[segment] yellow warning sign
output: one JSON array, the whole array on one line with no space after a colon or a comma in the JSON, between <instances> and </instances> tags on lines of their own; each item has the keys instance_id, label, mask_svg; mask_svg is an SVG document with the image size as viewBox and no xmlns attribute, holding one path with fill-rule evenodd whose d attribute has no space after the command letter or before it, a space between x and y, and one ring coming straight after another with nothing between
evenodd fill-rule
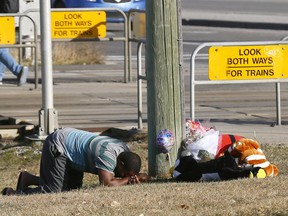
<instances>
[{"instance_id":1,"label":"yellow warning sign","mask_svg":"<svg viewBox=\"0 0 288 216\"><path fill-rule=\"evenodd\" d=\"M52 34L52 38L57 39L64 39L85 38L102 38L106 37L106 13L103 11L90 11L72 12L53 11L51 14Z\"/></svg>"},{"instance_id":2,"label":"yellow warning sign","mask_svg":"<svg viewBox=\"0 0 288 216\"><path fill-rule=\"evenodd\" d=\"M254 79L267 79L288 78L288 65L286 60L288 53L288 45L266 45L264 46L224 46L226 47L218 46L214 46L209 49L209 80L231 80Z\"/></svg>"},{"instance_id":3,"label":"yellow warning sign","mask_svg":"<svg viewBox=\"0 0 288 216\"><path fill-rule=\"evenodd\" d=\"M14 17L8 17L4 16L6 17L0 17L0 24L1 28L0 29L0 44L15 44L16 40L15 25Z\"/></svg>"}]
</instances>

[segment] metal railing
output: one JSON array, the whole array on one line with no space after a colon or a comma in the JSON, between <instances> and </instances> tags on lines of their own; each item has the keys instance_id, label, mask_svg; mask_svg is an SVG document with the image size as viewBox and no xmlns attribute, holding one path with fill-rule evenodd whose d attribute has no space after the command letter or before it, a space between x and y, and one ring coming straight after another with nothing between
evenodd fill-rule
<instances>
[{"instance_id":1,"label":"metal railing","mask_svg":"<svg viewBox=\"0 0 288 216\"><path fill-rule=\"evenodd\" d=\"M111 11L115 12L116 11L123 17L124 21L124 32L123 37L107 37L103 38L87 39L73 39L73 41L98 41L102 42L119 41L123 41L124 43L124 81L125 83L129 82L129 79L127 74L128 72L128 57L129 59L128 52L128 40L127 17L125 13L121 10L117 8L70 8L68 9L51 9L51 11L69 11L67 12L74 11L103 11L107 12ZM71 41L71 39L53 39L53 41Z\"/></svg>"},{"instance_id":2,"label":"metal railing","mask_svg":"<svg viewBox=\"0 0 288 216\"><path fill-rule=\"evenodd\" d=\"M123 41L124 43L124 81L126 84L129 80L127 73L128 73L128 64L129 60L128 51L128 31L127 27L128 27L126 14L121 10L117 8L63 8L59 9L51 9L51 12L56 11L60 12L83 11L103 11L107 12L111 11L119 13L123 18L124 22L123 26L124 30L123 36L121 37L115 37L95 38L90 38L84 39L86 38L68 39L52 39L53 42L63 42L67 41L68 42L73 40L74 41L97 41L102 42L119 41ZM39 12L39 10L37 9L30 9L23 12L27 14L32 13Z\"/></svg>"},{"instance_id":3,"label":"metal railing","mask_svg":"<svg viewBox=\"0 0 288 216\"><path fill-rule=\"evenodd\" d=\"M143 97L142 84L142 80L147 80L146 73L144 76L142 73L142 49L146 42L144 39L139 39L133 38L131 33L132 31L132 17L133 13L145 13L145 11L141 10L131 9L133 10L130 10L127 17L128 17L128 27L127 25L128 33L128 61L129 59L128 66L128 73L129 81L132 81L132 43L137 43L137 95L138 113L137 111L138 119L138 129L143 129Z\"/></svg>"},{"instance_id":4,"label":"metal railing","mask_svg":"<svg viewBox=\"0 0 288 216\"><path fill-rule=\"evenodd\" d=\"M142 80L147 80L146 74L144 75L142 75L142 50L143 44L147 43L144 41L140 41L139 43L138 41L137 52L137 86L138 104L138 128L141 129L143 128L143 108L142 103L143 105L142 88Z\"/></svg>"},{"instance_id":5,"label":"metal railing","mask_svg":"<svg viewBox=\"0 0 288 216\"><path fill-rule=\"evenodd\" d=\"M144 13L146 12L142 10L132 9L128 12L127 16L127 20L128 38L128 74L129 82L131 82L133 78L132 77L132 43L136 43L141 42L146 40L141 39L137 39L132 37L132 18L134 13ZM138 54L138 49L137 52Z\"/></svg>"},{"instance_id":6,"label":"metal railing","mask_svg":"<svg viewBox=\"0 0 288 216\"><path fill-rule=\"evenodd\" d=\"M199 52L203 49L207 47L216 46L234 46L261 45L273 45L288 44L288 42L283 41L288 39L288 36L279 41L259 41L237 42L225 42L205 43L201 44L195 49L191 55L190 62L190 118L195 121L195 85L212 85L223 84L241 84L254 83L258 84L265 83L275 83L276 90L276 112L277 124L281 126L281 97L280 82L288 82L288 79L277 79L239 80L225 80L221 81L209 80L195 80L196 60L197 57L208 57L208 54L200 54ZM143 109L142 84L142 80L147 80L147 76L142 74L142 50L143 46L147 41L143 40L131 38L131 21L130 14L128 14L128 25L129 34L128 32L129 40L129 61L131 61L131 46L132 42L138 43L137 48L137 84L138 106L138 128L141 129L143 128ZM129 73L130 81L132 78L131 74L132 70L132 65L133 64L129 63ZM137 12L144 12L142 11L136 11Z\"/></svg>"},{"instance_id":7,"label":"metal railing","mask_svg":"<svg viewBox=\"0 0 288 216\"><path fill-rule=\"evenodd\" d=\"M260 45L273 45L288 44L288 42L282 41L251 41L247 42L223 42L207 43L203 43L196 48L191 55L190 64L190 118L195 121L195 86L198 85L224 84L233 84L262 83L275 83L276 85L276 98L277 102L276 103L277 109L276 113L277 119L277 124L281 126L281 108L280 87L280 83L283 82L288 82L288 79L276 79L254 80L223 80L218 81L210 80L196 80L195 77L195 72L196 58L200 50L207 47L216 46L231 46Z\"/></svg>"}]
</instances>

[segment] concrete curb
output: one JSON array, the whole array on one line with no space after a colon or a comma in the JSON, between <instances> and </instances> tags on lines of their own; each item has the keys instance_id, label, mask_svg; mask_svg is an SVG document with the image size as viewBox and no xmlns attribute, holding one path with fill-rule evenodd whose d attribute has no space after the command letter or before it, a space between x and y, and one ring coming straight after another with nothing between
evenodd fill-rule
<instances>
[{"instance_id":1,"label":"concrete curb","mask_svg":"<svg viewBox=\"0 0 288 216\"><path fill-rule=\"evenodd\" d=\"M182 9L182 24L185 25L203 26L216 27L241 28L259 29L282 30L288 30L288 18L286 14L269 14L264 12L262 13L253 13L237 11L220 11L198 10L188 10Z\"/></svg>"},{"instance_id":2,"label":"concrete curb","mask_svg":"<svg viewBox=\"0 0 288 216\"><path fill-rule=\"evenodd\" d=\"M182 19L182 25L197 26L202 26L217 27L236 28L261 29L280 30L288 30L288 24L282 23L278 23L258 22L254 22L236 21L216 20L212 20L206 19L208 20L200 19Z\"/></svg>"}]
</instances>

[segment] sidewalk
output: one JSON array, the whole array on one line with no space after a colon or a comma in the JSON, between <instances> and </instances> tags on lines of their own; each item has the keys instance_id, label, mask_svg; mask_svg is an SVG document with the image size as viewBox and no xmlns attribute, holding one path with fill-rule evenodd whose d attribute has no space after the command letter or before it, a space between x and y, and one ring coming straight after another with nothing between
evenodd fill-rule
<instances>
[{"instance_id":1,"label":"sidewalk","mask_svg":"<svg viewBox=\"0 0 288 216\"><path fill-rule=\"evenodd\" d=\"M97 131L113 127L129 129L138 127L137 118L137 85L135 82L131 83L113 82L56 82L53 87L55 108L58 112L58 117L59 127L74 127L93 131ZM16 136L20 129L19 123L23 122L23 127L32 127L28 124L39 125L38 113L42 105L41 99L42 95L41 89L35 90L34 84L30 83L22 87L18 87L13 83L0 86L0 98L1 102L0 111L0 122L10 117L15 121L15 127L11 126L0 125L0 134L4 137L9 135ZM228 112L223 120L215 122L211 121L211 126L216 126L216 129L224 133L241 135L250 138L256 139L261 143L288 143L288 126L284 125L280 126L275 126L268 122L260 122L252 117L244 116L247 120L241 119ZM143 100L144 98L143 109L144 129L146 129L147 108L146 93L146 88L144 84Z\"/></svg>"},{"instance_id":2,"label":"sidewalk","mask_svg":"<svg viewBox=\"0 0 288 216\"><path fill-rule=\"evenodd\" d=\"M191 10L187 10L183 9L182 12L182 24L185 25L208 26L222 27L239 28L267 29L284 30L288 30L288 16L279 15L263 14L235 13L237 12L229 13L217 13L209 11L201 11L197 10L191 12Z\"/></svg>"},{"instance_id":3,"label":"sidewalk","mask_svg":"<svg viewBox=\"0 0 288 216\"><path fill-rule=\"evenodd\" d=\"M222 133L235 134L241 135L258 141L263 144L268 143L278 144L279 143L284 144L288 144L288 127L287 125L283 125L279 126L278 125L272 126L268 124L237 124L239 123L231 124L223 122L219 123L215 123L216 129L220 130Z\"/></svg>"}]
</instances>

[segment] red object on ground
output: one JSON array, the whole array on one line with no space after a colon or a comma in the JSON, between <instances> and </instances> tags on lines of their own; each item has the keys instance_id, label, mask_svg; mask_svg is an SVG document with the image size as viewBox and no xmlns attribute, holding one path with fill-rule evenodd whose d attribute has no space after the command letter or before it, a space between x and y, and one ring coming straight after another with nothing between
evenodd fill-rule
<instances>
[{"instance_id":1,"label":"red object on ground","mask_svg":"<svg viewBox=\"0 0 288 216\"><path fill-rule=\"evenodd\" d=\"M219 136L218 149L215 158L217 158L223 155L226 150L235 142L241 139L241 138L245 138L243 136L227 134L222 134L220 135Z\"/></svg>"}]
</instances>

